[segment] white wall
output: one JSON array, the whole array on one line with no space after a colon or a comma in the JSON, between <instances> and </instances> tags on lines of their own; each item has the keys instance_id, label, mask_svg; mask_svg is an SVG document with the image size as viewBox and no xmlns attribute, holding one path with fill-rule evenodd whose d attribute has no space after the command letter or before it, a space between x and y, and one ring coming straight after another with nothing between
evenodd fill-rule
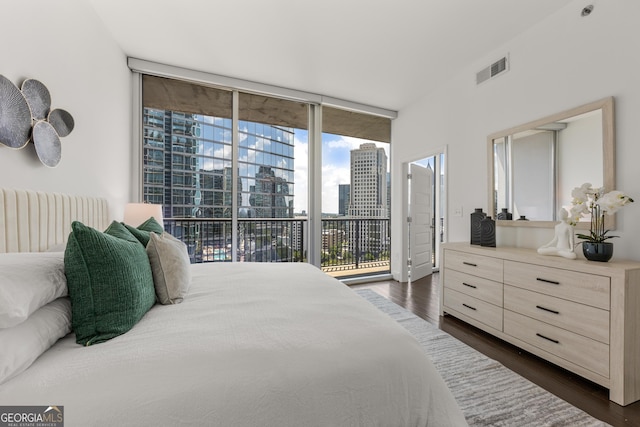
<instances>
[{"instance_id":1,"label":"white wall","mask_svg":"<svg viewBox=\"0 0 640 427\"><path fill-rule=\"evenodd\" d=\"M81 195L101 196L110 200L111 218L121 218L123 206L130 198L132 112L131 107L131 74L126 64L126 57L107 32L91 7L83 0L11 0L2 2L2 16L0 54L1 62L0 73L18 86L27 78L39 80L47 86L51 94L53 108L63 108L71 113L75 121L75 128L69 136L62 138L62 160L56 168L47 168L39 162L32 143L18 151L0 146L0 186L6 188L31 189Z\"/></svg>"},{"instance_id":2,"label":"white wall","mask_svg":"<svg viewBox=\"0 0 640 427\"><path fill-rule=\"evenodd\" d=\"M469 214L477 207L487 208L488 199L486 138L489 134L609 96L615 96L617 146L616 151L616 187L638 201L619 212L614 257L640 260L640 182L637 163L640 159L640 132L637 124L640 111L640 57L637 53L637 45L640 35L637 18L640 14L640 2L635 0L592 0L595 8L590 16L582 18L580 12L587 2L576 0L555 14L442 83L439 89L400 111L393 125L392 162L392 219L393 249L392 272L396 278L401 278L403 237L402 226L402 163L420 157L420 153L446 145L448 152L447 166L448 212L446 219L447 241L469 241ZM501 240L523 247L538 247L553 238L553 229L510 229L511 235ZM506 53L510 54L510 71L477 87L474 74ZM463 207L463 217L451 216L456 207ZM506 231L500 226L499 235Z\"/></svg>"}]
</instances>

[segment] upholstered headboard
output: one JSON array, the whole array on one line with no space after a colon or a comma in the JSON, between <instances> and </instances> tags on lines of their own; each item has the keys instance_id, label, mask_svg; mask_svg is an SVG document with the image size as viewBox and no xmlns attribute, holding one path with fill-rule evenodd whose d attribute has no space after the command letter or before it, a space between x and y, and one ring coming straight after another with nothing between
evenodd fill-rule
<instances>
[{"instance_id":1,"label":"upholstered headboard","mask_svg":"<svg viewBox=\"0 0 640 427\"><path fill-rule=\"evenodd\" d=\"M103 230L109 225L107 200L101 198L74 196L62 194L22 190L14 190L0 189L0 253L13 252L35 252L44 251L54 245L65 242L71 230L71 221L78 220L89 226Z\"/></svg>"}]
</instances>

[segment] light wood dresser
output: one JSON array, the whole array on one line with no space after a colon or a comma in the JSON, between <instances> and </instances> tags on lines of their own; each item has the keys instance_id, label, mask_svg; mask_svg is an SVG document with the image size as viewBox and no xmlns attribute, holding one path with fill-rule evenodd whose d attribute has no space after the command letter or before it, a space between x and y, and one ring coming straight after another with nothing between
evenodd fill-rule
<instances>
[{"instance_id":1,"label":"light wood dresser","mask_svg":"<svg viewBox=\"0 0 640 427\"><path fill-rule=\"evenodd\" d=\"M454 316L523 349L584 377L609 389L610 400L622 406L640 400L640 262L615 261L604 263L581 260L569 260L561 257L537 255L536 250L504 247L494 248L475 246L466 243L448 243L442 245L440 314Z\"/></svg>"}]
</instances>

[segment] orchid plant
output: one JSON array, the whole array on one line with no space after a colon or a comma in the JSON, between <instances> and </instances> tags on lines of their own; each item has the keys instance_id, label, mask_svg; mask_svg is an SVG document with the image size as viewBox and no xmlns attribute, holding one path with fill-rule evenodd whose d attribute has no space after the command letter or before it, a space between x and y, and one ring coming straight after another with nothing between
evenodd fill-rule
<instances>
[{"instance_id":1,"label":"orchid plant","mask_svg":"<svg viewBox=\"0 0 640 427\"><path fill-rule=\"evenodd\" d=\"M608 239L619 236L607 236L609 230L605 230L605 214L612 215L625 205L634 201L633 199L621 192L615 190L605 193L603 188L593 188L590 183L585 183L579 187L574 188L571 195L573 199L567 222L571 225L575 226L579 221L583 217L590 214L590 231L589 235L583 234L576 234L577 237L589 242L597 243L601 243Z\"/></svg>"}]
</instances>

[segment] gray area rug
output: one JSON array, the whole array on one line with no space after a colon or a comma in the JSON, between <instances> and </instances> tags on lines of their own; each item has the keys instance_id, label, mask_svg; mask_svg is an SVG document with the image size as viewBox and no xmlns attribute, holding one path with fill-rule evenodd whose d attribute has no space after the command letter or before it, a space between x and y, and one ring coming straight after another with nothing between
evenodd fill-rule
<instances>
[{"instance_id":1,"label":"gray area rug","mask_svg":"<svg viewBox=\"0 0 640 427\"><path fill-rule=\"evenodd\" d=\"M607 426L609 425L594 418L505 367L498 362L484 355L410 312L368 289L355 290L362 297L395 320L416 337L453 393L470 426Z\"/></svg>"}]
</instances>

